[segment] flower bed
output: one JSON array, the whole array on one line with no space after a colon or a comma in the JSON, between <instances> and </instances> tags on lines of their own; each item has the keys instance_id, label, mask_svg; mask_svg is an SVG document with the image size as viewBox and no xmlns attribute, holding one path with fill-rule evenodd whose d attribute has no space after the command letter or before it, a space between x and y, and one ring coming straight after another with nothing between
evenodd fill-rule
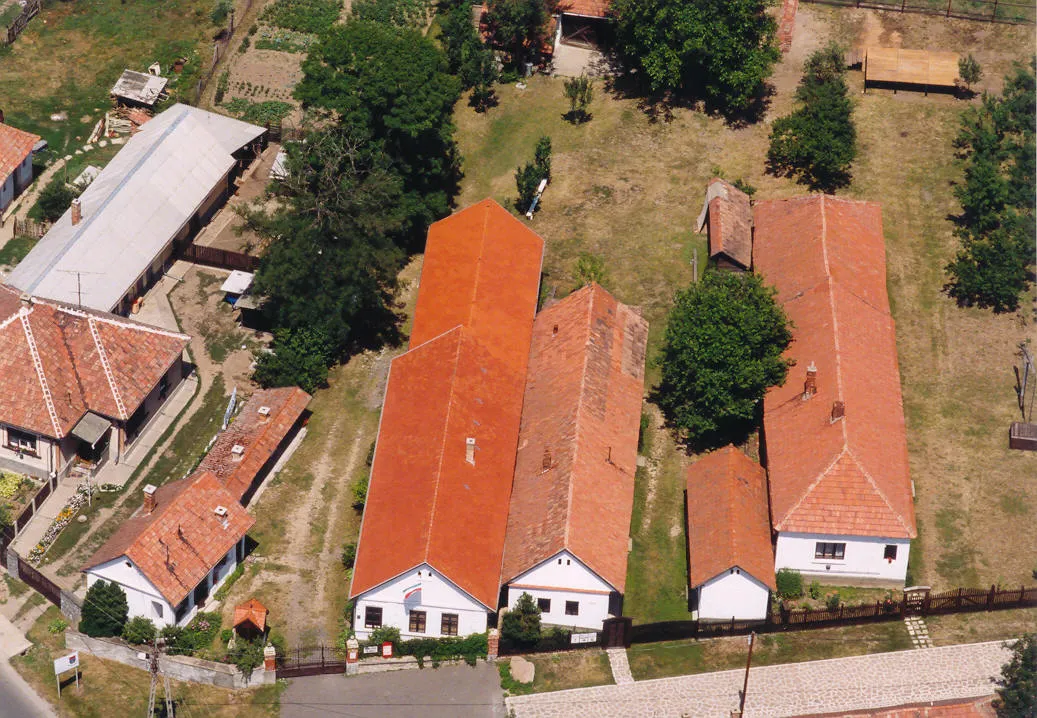
<instances>
[{"instance_id":1,"label":"flower bed","mask_svg":"<svg viewBox=\"0 0 1037 718\"><path fill-rule=\"evenodd\" d=\"M47 551L57 538L61 532L75 517L79 512L83 505L87 503L88 496L86 487L80 486L47 529L40 541L30 551L27 559L32 566L39 566Z\"/></svg>"}]
</instances>

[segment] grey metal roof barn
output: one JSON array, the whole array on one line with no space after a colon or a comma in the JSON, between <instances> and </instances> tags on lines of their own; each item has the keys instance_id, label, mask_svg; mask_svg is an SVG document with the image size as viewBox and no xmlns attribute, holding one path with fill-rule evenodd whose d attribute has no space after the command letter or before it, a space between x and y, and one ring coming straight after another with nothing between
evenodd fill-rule
<instances>
[{"instance_id":1,"label":"grey metal roof barn","mask_svg":"<svg viewBox=\"0 0 1037 718\"><path fill-rule=\"evenodd\" d=\"M10 274L7 283L30 294L105 311L112 311L192 220L237 163L232 155L264 134L264 128L178 103L148 122L129 141L80 196L81 220L74 225L70 208Z\"/></svg>"},{"instance_id":2,"label":"grey metal roof barn","mask_svg":"<svg viewBox=\"0 0 1037 718\"><path fill-rule=\"evenodd\" d=\"M111 95L119 98L150 107L156 102L168 82L167 78L126 69L122 74L111 91Z\"/></svg>"}]
</instances>

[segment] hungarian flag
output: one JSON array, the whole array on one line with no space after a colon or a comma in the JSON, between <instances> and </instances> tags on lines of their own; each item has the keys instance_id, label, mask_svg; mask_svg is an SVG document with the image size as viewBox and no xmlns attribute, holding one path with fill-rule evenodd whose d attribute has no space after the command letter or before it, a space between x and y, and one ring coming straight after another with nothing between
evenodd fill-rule
<instances>
[{"instance_id":1,"label":"hungarian flag","mask_svg":"<svg viewBox=\"0 0 1037 718\"><path fill-rule=\"evenodd\" d=\"M413 601L420 602L421 598L422 583L418 583L405 589L403 594L404 601Z\"/></svg>"}]
</instances>

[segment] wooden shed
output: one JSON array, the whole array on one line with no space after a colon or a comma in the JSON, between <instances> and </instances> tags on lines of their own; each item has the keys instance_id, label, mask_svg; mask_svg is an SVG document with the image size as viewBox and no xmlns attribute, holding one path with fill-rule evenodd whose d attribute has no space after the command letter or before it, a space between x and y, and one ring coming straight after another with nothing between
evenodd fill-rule
<instances>
[{"instance_id":1,"label":"wooden shed","mask_svg":"<svg viewBox=\"0 0 1037 718\"><path fill-rule=\"evenodd\" d=\"M930 90L953 91L957 88L959 55L954 52L868 47L863 61L865 80L865 92L869 86L890 88L894 90L900 89L921 90L927 94Z\"/></svg>"}]
</instances>

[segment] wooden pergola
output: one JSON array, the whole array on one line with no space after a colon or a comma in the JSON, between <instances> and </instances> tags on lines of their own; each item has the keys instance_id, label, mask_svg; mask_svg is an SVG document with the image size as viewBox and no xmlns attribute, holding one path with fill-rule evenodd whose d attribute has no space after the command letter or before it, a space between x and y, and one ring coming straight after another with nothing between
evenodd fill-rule
<instances>
[{"instance_id":1,"label":"wooden pergola","mask_svg":"<svg viewBox=\"0 0 1037 718\"><path fill-rule=\"evenodd\" d=\"M893 87L894 93L899 85L911 89L921 88L927 95L930 89L953 89L957 86L959 54L952 52L868 47L863 61L865 80L865 93L869 85L879 84Z\"/></svg>"}]
</instances>

